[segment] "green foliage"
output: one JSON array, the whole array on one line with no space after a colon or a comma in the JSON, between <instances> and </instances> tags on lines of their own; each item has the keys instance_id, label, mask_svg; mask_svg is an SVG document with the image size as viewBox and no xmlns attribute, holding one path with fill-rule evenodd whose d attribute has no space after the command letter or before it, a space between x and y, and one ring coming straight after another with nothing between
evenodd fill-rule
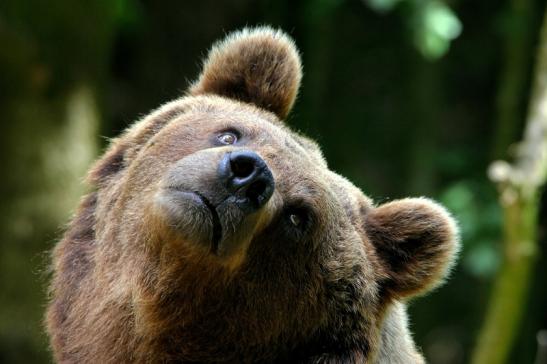
<instances>
[{"instance_id":1,"label":"green foliage","mask_svg":"<svg viewBox=\"0 0 547 364\"><path fill-rule=\"evenodd\" d=\"M414 45L426 59L435 60L443 56L448 52L451 42L459 36L462 30L462 24L457 16L446 3L436 0L366 0L367 4L376 11L383 13L391 10L396 6L400 4L406 5L407 13L404 18L411 33Z\"/></svg>"},{"instance_id":2,"label":"green foliage","mask_svg":"<svg viewBox=\"0 0 547 364\"><path fill-rule=\"evenodd\" d=\"M373 9L376 11L383 13L391 10L399 3L406 0L365 0L368 5Z\"/></svg>"},{"instance_id":3,"label":"green foliage","mask_svg":"<svg viewBox=\"0 0 547 364\"><path fill-rule=\"evenodd\" d=\"M447 188L441 195L440 199L456 217L459 222L462 240L464 247L462 254L463 266L468 273L480 278L490 278L496 273L500 262L500 253L499 249L501 220L500 210L496 198L495 191L487 179L481 181L471 180L463 180L455 183Z\"/></svg>"},{"instance_id":4,"label":"green foliage","mask_svg":"<svg viewBox=\"0 0 547 364\"><path fill-rule=\"evenodd\" d=\"M459 36L462 30L462 24L454 13L445 3L438 1L419 1L420 5L415 8L414 29L414 41L416 46L424 56L429 59L438 59L447 53L451 43L455 39Z\"/></svg>"},{"instance_id":5,"label":"green foliage","mask_svg":"<svg viewBox=\"0 0 547 364\"><path fill-rule=\"evenodd\" d=\"M135 0L103 0L106 5L112 7L112 12L113 18L117 28L122 30L135 28L140 25L143 21L145 17L142 12L142 8L140 3Z\"/></svg>"}]
</instances>

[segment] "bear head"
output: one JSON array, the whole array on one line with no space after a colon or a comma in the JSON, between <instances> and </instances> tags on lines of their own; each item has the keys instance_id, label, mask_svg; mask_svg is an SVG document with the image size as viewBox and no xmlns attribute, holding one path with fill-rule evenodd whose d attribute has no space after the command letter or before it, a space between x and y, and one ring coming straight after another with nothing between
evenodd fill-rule
<instances>
[{"instance_id":1,"label":"bear head","mask_svg":"<svg viewBox=\"0 0 547 364\"><path fill-rule=\"evenodd\" d=\"M457 226L445 209L427 198L412 198L376 205L345 178L329 170L317 143L289 129L284 121L296 98L302 75L300 57L292 41L282 32L263 27L236 32L212 47L200 76L184 97L166 104L139 121L118 138L90 171L88 180L96 188L84 200L64 238L54 251L54 273L47 323L57 361L210 362L413 362L421 361L406 328L406 315L401 301L430 290L442 282L452 264L458 247Z\"/></svg>"}]
</instances>

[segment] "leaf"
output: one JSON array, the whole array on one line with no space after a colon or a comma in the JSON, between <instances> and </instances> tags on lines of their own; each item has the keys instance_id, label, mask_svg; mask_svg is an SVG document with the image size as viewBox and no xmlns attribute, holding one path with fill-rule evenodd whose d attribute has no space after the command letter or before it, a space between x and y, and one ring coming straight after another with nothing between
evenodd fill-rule
<instances>
[{"instance_id":1,"label":"leaf","mask_svg":"<svg viewBox=\"0 0 547 364\"><path fill-rule=\"evenodd\" d=\"M404 1L402 0L364 0L368 5L371 8L376 11L381 13L385 13L393 9L399 2Z\"/></svg>"},{"instance_id":2,"label":"leaf","mask_svg":"<svg viewBox=\"0 0 547 364\"><path fill-rule=\"evenodd\" d=\"M431 59L437 59L443 56L448 51L451 42L461 34L462 28L462 24L452 10L444 3L437 1L428 1L426 4L417 9L416 22L416 29L414 39L416 46L425 57Z\"/></svg>"}]
</instances>

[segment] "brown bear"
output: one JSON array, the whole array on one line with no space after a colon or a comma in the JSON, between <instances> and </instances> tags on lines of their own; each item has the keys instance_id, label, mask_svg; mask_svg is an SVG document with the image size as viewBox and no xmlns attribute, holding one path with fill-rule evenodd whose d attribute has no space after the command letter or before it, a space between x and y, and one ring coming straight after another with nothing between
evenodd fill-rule
<instances>
[{"instance_id":1,"label":"brown bear","mask_svg":"<svg viewBox=\"0 0 547 364\"><path fill-rule=\"evenodd\" d=\"M377 206L346 179L329 170L317 144L290 129L283 123L295 100L302 75L299 55L291 39L280 31L263 27L235 32L212 48L199 78L184 97L164 105L128 129L93 166L87 179L94 188L83 200L62 241L55 247L47 326L57 363L383 363L423 363L423 358L414 345L407 326L404 301L434 288L444 279L453 262L459 245L455 221L441 206L425 198L403 199Z\"/></svg>"}]
</instances>

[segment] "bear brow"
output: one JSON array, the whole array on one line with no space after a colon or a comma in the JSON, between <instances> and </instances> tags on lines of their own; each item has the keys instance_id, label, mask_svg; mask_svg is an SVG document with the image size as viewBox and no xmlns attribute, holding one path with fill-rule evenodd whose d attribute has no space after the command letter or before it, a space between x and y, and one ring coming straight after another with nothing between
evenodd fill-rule
<instances>
[{"instance_id":1,"label":"bear brow","mask_svg":"<svg viewBox=\"0 0 547 364\"><path fill-rule=\"evenodd\" d=\"M289 139L285 139L284 143L286 148L290 150L292 152L296 152L299 150L298 146L303 147L300 143L295 143L291 140Z\"/></svg>"},{"instance_id":2,"label":"bear brow","mask_svg":"<svg viewBox=\"0 0 547 364\"><path fill-rule=\"evenodd\" d=\"M316 186L314 186L312 181L308 181L304 180L290 187L288 192L291 197L288 203L294 203L316 208L320 208L317 203L320 199L320 192Z\"/></svg>"},{"instance_id":3,"label":"bear brow","mask_svg":"<svg viewBox=\"0 0 547 364\"><path fill-rule=\"evenodd\" d=\"M323 165L327 165L325 160L321 149L319 145L312 139L304 135L299 132L295 132L291 132L294 139L298 145L302 148L310 155Z\"/></svg>"},{"instance_id":4,"label":"bear brow","mask_svg":"<svg viewBox=\"0 0 547 364\"><path fill-rule=\"evenodd\" d=\"M171 122L179 116L183 114L187 111L183 105L175 104L168 108L161 108L148 117L142 120L143 126L133 135L129 134L132 138L132 142L142 147L145 144Z\"/></svg>"}]
</instances>

